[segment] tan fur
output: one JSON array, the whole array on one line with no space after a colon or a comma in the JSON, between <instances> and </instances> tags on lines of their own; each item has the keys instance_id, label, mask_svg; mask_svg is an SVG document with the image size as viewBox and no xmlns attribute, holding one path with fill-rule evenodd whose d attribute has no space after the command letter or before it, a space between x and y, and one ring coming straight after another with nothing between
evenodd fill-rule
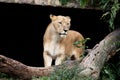
<instances>
[{"instance_id":1,"label":"tan fur","mask_svg":"<svg viewBox=\"0 0 120 80\"><path fill-rule=\"evenodd\" d=\"M78 32L72 30L68 30L70 29L70 22L71 20L69 16L64 16L58 15L60 16L50 15L51 22L48 26L44 35L44 53L43 51L44 65L45 67L50 66L51 66L53 58L54 60L55 58L55 65L58 65L62 63L66 58L70 58L70 57L74 56L76 60L79 60L79 58L82 53L84 49L85 48L80 47L82 48L78 48L73 45L74 42L79 41L84 39L82 35Z\"/></svg>"}]
</instances>

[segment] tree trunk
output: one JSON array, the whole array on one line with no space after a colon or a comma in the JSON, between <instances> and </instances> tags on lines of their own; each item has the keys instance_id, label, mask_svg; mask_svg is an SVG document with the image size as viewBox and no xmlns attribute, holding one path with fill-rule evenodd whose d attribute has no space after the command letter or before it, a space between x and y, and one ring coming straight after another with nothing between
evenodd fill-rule
<instances>
[{"instance_id":1,"label":"tree trunk","mask_svg":"<svg viewBox=\"0 0 120 80\"><path fill-rule=\"evenodd\" d=\"M96 79L100 78L99 77L100 72L102 68L103 67L105 62L109 60L108 59L112 57L120 48L120 29L119 29L115 30L115 31L111 33L107 36L98 44L94 47L91 51L82 61L79 66L80 67L84 69L79 75L85 75L90 76Z\"/></svg>"},{"instance_id":2,"label":"tree trunk","mask_svg":"<svg viewBox=\"0 0 120 80\"><path fill-rule=\"evenodd\" d=\"M67 66L67 68L71 68L75 66L76 66L76 64L78 68L83 69L83 70L79 72L77 76L80 77L81 75L85 76L89 76L93 78L91 79L95 79L95 80L99 78L99 75L101 70L104 65L104 63L108 60L110 56L114 55L116 52L120 47L120 29L118 29L114 31L107 36L98 44L94 47L82 61L83 62L79 63L77 61L72 61L66 62L63 64ZM50 67L45 68L34 67L27 66L19 62L14 60L1 55L0 56L0 72L1 72L17 76L23 80L26 79L31 79L33 75L34 76L47 76L49 75L57 69L61 69L65 67L61 65ZM76 62L77 62L79 64L77 65Z\"/></svg>"},{"instance_id":3,"label":"tree trunk","mask_svg":"<svg viewBox=\"0 0 120 80\"><path fill-rule=\"evenodd\" d=\"M52 67L44 68L33 67L27 66L19 62L14 60L1 55L0 56L0 72L6 73L11 75L16 76L22 79L31 79L33 75L34 76L46 76L50 74L50 72L54 71L53 70L53 68Z\"/></svg>"}]
</instances>

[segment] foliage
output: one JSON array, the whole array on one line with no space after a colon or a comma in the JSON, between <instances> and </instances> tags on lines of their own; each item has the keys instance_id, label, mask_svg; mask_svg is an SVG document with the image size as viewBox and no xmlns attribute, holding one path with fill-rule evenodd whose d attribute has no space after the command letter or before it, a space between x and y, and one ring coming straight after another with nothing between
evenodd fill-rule
<instances>
[{"instance_id":1,"label":"foliage","mask_svg":"<svg viewBox=\"0 0 120 80\"><path fill-rule=\"evenodd\" d=\"M90 0L77 0L79 3L81 8L84 8L88 5L89 1Z\"/></svg>"},{"instance_id":2,"label":"foliage","mask_svg":"<svg viewBox=\"0 0 120 80\"><path fill-rule=\"evenodd\" d=\"M120 76L120 63L119 61L116 65L112 63L106 63L102 70L100 77L100 80L117 80Z\"/></svg>"},{"instance_id":3,"label":"foliage","mask_svg":"<svg viewBox=\"0 0 120 80\"><path fill-rule=\"evenodd\" d=\"M78 77L77 74L83 70L80 69L76 66L72 68L67 69L69 68L65 68L69 66L65 66L63 63L62 67L63 66L65 67L63 69L59 69L57 68L54 73L52 73L49 77L45 77L45 76L37 78L33 77L33 79L31 80L92 80L92 78L91 77L81 76Z\"/></svg>"},{"instance_id":4,"label":"foliage","mask_svg":"<svg viewBox=\"0 0 120 80\"><path fill-rule=\"evenodd\" d=\"M6 73L1 73L0 71L0 80L20 80L15 77L14 78L9 75L5 74Z\"/></svg>"},{"instance_id":5,"label":"foliage","mask_svg":"<svg viewBox=\"0 0 120 80\"><path fill-rule=\"evenodd\" d=\"M85 45L88 40L92 40L90 38L86 38L83 40L74 42L73 45L79 48L83 47L82 48L85 47L83 48L87 48L89 47ZM82 45L82 46L81 47L81 45ZM83 45L84 45L85 46L83 46Z\"/></svg>"},{"instance_id":6,"label":"foliage","mask_svg":"<svg viewBox=\"0 0 120 80\"><path fill-rule=\"evenodd\" d=\"M102 16L103 20L105 20L109 25L110 32L111 31L115 29L114 21L118 12L120 8L120 4L118 0L113 0L115 1L111 0L106 0L105 2L105 0L102 2L101 0L101 8L102 8L106 11ZM103 4L103 2L104 2L104 3Z\"/></svg>"},{"instance_id":7,"label":"foliage","mask_svg":"<svg viewBox=\"0 0 120 80\"><path fill-rule=\"evenodd\" d=\"M60 1L62 5L66 5L69 1L70 0L60 0Z\"/></svg>"},{"instance_id":8,"label":"foliage","mask_svg":"<svg viewBox=\"0 0 120 80\"><path fill-rule=\"evenodd\" d=\"M109 30L111 31L115 29L114 21L118 12L120 8L120 5L119 0L61 0L59 1L63 4L61 5L65 5L69 2L78 3L81 9L82 8L96 8L103 9L105 13L102 15L101 19L102 19L109 24Z\"/></svg>"},{"instance_id":9,"label":"foliage","mask_svg":"<svg viewBox=\"0 0 120 80\"><path fill-rule=\"evenodd\" d=\"M42 77L38 79L42 80L70 80L75 76L78 71L77 67L74 67L69 69L65 68L68 67L63 64L64 65L61 65L65 67L62 69L60 69L56 68L55 72L50 75L50 77ZM33 80L35 80L34 78Z\"/></svg>"}]
</instances>

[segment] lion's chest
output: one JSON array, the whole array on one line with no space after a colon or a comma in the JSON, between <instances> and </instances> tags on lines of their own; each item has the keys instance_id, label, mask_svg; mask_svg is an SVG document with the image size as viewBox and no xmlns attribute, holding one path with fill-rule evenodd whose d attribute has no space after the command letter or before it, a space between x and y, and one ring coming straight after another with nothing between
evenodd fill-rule
<instances>
[{"instance_id":1,"label":"lion's chest","mask_svg":"<svg viewBox=\"0 0 120 80\"><path fill-rule=\"evenodd\" d=\"M65 51L64 46L63 46L59 43L58 43L55 41L51 41L50 43L46 43L44 49L45 47L45 51L48 51L50 55L54 57L55 56L59 55L60 54L64 54Z\"/></svg>"}]
</instances>

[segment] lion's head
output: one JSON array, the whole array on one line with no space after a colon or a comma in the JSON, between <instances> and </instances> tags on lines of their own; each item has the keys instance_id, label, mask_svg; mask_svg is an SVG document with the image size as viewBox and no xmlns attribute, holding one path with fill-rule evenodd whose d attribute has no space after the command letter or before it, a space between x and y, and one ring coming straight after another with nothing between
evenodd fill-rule
<instances>
[{"instance_id":1,"label":"lion's head","mask_svg":"<svg viewBox=\"0 0 120 80\"><path fill-rule=\"evenodd\" d=\"M54 27L55 31L61 36L59 37L66 37L67 33L67 32L70 28L71 23L70 25L71 18L68 16L64 16L58 15L60 16L50 15L50 18Z\"/></svg>"}]
</instances>

